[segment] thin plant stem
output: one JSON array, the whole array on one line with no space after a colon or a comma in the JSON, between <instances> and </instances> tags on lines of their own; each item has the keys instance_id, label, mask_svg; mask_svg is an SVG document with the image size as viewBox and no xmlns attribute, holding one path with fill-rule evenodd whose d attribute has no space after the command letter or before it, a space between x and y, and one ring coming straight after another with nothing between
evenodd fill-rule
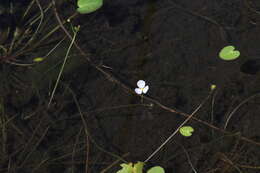
<instances>
[{"instance_id":1,"label":"thin plant stem","mask_svg":"<svg viewBox=\"0 0 260 173\"><path fill-rule=\"evenodd\" d=\"M106 172L113 167L113 166L119 164L117 163L121 161L122 160L118 159L116 160L111 164L100 172L101 173L105 173ZM125 157L129 155L129 153L127 153L122 156L123 157Z\"/></svg>"},{"instance_id":2,"label":"thin plant stem","mask_svg":"<svg viewBox=\"0 0 260 173\"><path fill-rule=\"evenodd\" d=\"M73 98L79 112L80 113L83 125L85 134L86 136L86 153L85 168L85 173L89 172L88 171L88 167L89 155L90 142L89 144L89 134L90 136L88 129L88 127L83 115L79 104L75 94L72 90L68 87L69 90L72 95Z\"/></svg>"},{"instance_id":3,"label":"thin plant stem","mask_svg":"<svg viewBox=\"0 0 260 173\"><path fill-rule=\"evenodd\" d=\"M45 58L47 58L59 45L64 41L65 37L63 38L50 50L44 57Z\"/></svg>"},{"instance_id":4,"label":"thin plant stem","mask_svg":"<svg viewBox=\"0 0 260 173\"><path fill-rule=\"evenodd\" d=\"M41 18L41 14L39 15L37 15L28 20L28 22L24 24L27 25L29 25L27 24L32 25L36 22ZM51 3L42 11L45 13L51 8Z\"/></svg>"},{"instance_id":5,"label":"thin plant stem","mask_svg":"<svg viewBox=\"0 0 260 173\"><path fill-rule=\"evenodd\" d=\"M191 161L191 159L188 152L184 147L183 145L180 145L183 149L187 157L188 161L188 162L190 165L194 173L198 173L197 172L193 165Z\"/></svg>"},{"instance_id":6,"label":"thin plant stem","mask_svg":"<svg viewBox=\"0 0 260 173\"><path fill-rule=\"evenodd\" d=\"M54 28L40 40L37 42L35 46L37 46L42 42L48 38L59 29L60 29L61 26L59 25ZM72 15L66 20L62 21L62 24L66 23L68 19L69 20L70 20L76 16L78 14L76 13L75 13Z\"/></svg>"},{"instance_id":7,"label":"thin plant stem","mask_svg":"<svg viewBox=\"0 0 260 173\"><path fill-rule=\"evenodd\" d=\"M36 0L32 0L28 6L27 7L22 17L23 20L25 17L29 12L35 1Z\"/></svg>"},{"instance_id":8,"label":"thin plant stem","mask_svg":"<svg viewBox=\"0 0 260 173\"><path fill-rule=\"evenodd\" d=\"M77 144L79 143L80 134L81 134L83 128L81 127L76 137L76 140L73 147L72 156L71 155L72 159L72 173L76 172L73 170L75 169L74 164L75 160L74 159L75 157Z\"/></svg>"},{"instance_id":9,"label":"thin plant stem","mask_svg":"<svg viewBox=\"0 0 260 173\"><path fill-rule=\"evenodd\" d=\"M84 131L88 137L87 139L89 139L99 150L116 158L124 162L128 162L122 157L117 155L111 152L104 149L96 143L96 142L90 134L87 128L87 123L85 119L82 111L81 110L80 106L78 102L75 94L72 90L72 89L68 87L68 92L69 90L73 97L73 99L76 105L78 110L81 117L84 128ZM87 152L89 152L88 149Z\"/></svg>"},{"instance_id":10,"label":"thin plant stem","mask_svg":"<svg viewBox=\"0 0 260 173\"><path fill-rule=\"evenodd\" d=\"M217 92L216 90L213 94L211 104L211 124L214 124L214 112L215 100L217 93ZM211 132L213 138L214 135L214 130L212 128Z\"/></svg>"},{"instance_id":11,"label":"thin plant stem","mask_svg":"<svg viewBox=\"0 0 260 173\"><path fill-rule=\"evenodd\" d=\"M258 94L255 94L249 97L240 103L229 115L227 119L225 124L224 129L226 129L229 122L232 117L237 110L243 105L250 100L259 95L260 95L260 93L256 93Z\"/></svg>"},{"instance_id":12,"label":"thin plant stem","mask_svg":"<svg viewBox=\"0 0 260 173\"><path fill-rule=\"evenodd\" d=\"M203 105L209 97L211 95L207 95L209 96L205 99L204 100L193 112L193 113L188 116L179 126L164 142L147 158L144 162L147 162L157 153L173 138L177 133L181 127L185 125L198 111Z\"/></svg>"},{"instance_id":13,"label":"thin plant stem","mask_svg":"<svg viewBox=\"0 0 260 173\"><path fill-rule=\"evenodd\" d=\"M40 11L40 20L38 25L36 29L31 38L32 39L28 39L30 40L25 44L23 48L20 49L20 51L24 50L28 45L30 45L31 42L35 39L39 29L40 29L42 22L44 18L44 12L41 6L41 5L38 0L36 0L36 3Z\"/></svg>"},{"instance_id":14,"label":"thin plant stem","mask_svg":"<svg viewBox=\"0 0 260 173\"><path fill-rule=\"evenodd\" d=\"M54 88L52 92L51 97L48 104L48 109L52 101L56 90L61 77L63 71L68 58L69 53L71 49L76 38L77 32L78 31L74 32L72 40L66 53L61 69L58 75L58 77L55 84Z\"/></svg>"}]
</instances>

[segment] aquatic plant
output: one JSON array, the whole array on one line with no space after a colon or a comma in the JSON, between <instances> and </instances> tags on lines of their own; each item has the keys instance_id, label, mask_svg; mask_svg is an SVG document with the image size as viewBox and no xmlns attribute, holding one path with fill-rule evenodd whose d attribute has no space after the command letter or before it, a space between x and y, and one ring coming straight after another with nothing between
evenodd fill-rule
<instances>
[{"instance_id":1,"label":"aquatic plant","mask_svg":"<svg viewBox=\"0 0 260 173\"><path fill-rule=\"evenodd\" d=\"M49 46L58 41L61 40L60 36L56 37L51 37L53 33L55 33L59 27L52 25L48 25L49 21L51 20L49 11L51 10L52 4L48 3L43 5L37 0L35 1L31 1L29 4L25 5L25 10L17 10L12 12L8 12L12 14L7 17L11 19L13 14L17 19L20 19L6 26L6 30L9 32L4 32L4 39L0 41L0 62L14 65L23 66L27 66L32 65L36 62L42 61L38 58L31 59L30 55L35 52L39 51L39 49L44 47ZM11 3L10 3L10 6L16 5Z\"/></svg>"},{"instance_id":2,"label":"aquatic plant","mask_svg":"<svg viewBox=\"0 0 260 173\"><path fill-rule=\"evenodd\" d=\"M234 46L227 46L223 48L222 48L220 52L219 53L219 57L224 60L228 61L237 59L240 55L240 53L237 49L236 51Z\"/></svg>"},{"instance_id":3,"label":"aquatic plant","mask_svg":"<svg viewBox=\"0 0 260 173\"><path fill-rule=\"evenodd\" d=\"M95 11L100 8L103 4L103 0L78 0L77 3L78 7L77 11L81 14L86 14L91 13Z\"/></svg>"},{"instance_id":4,"label":"aquatic plant","mask_svg":"<svg viewBox=\"0 0 260 173\"><path fill-rule=\"evenodd\" d=\"M135 88L135 92L140 95L142 94L146 94L149 89L149 88L148 84L147 86L144 80L139 80L137 83L138 88Z\"/></svg>"},{"instance_id":5,"label":"aquatic plant","mask_svg":"<svg viewBox=\"0 0 260 173\"><path fill-rule=\"evenodd\" d=\"M194 129L190 126L184 126L182 127L181 127L179 131L181 134L182 135L186 137L187 137L191 136L194 131Z\"/></svg>"},{"instance_id":6,"label":"aquatic plant","mask_svg":"<svg viewBox=\"0 0 260 173\"><path fill-rule=\"evenodd\" d=\"M143 168L145 163L143 162L138 162L133 165L133 163L127 163L129 164L124 163L120 165L123 168L116 172L119 173L143 173ZM165 172L163 168L159 166L155 166L151 168L145 173L163 173Z\"/></svg>"}]
</instances>

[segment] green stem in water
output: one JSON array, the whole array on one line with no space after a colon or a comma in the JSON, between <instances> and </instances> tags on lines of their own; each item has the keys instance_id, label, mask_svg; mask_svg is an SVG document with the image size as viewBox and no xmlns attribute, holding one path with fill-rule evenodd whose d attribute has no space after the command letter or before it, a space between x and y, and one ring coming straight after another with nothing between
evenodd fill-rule
<instances>
[{"instance_id":1,"label":"green stem in water","mask_svg":"<svg viewBox=\"0 0 260 173\"><path fill-rule=\"evenodd\" d=\"M52 101L56 90L61 77L63 71L68 58L69 53L72 47L76 37L78 30L79 29L75 29L74 31L73 29L73 37L68 49L65 56L63 63L57 78L54 88L52 92L50 100L48 104L48 109Z\"/></svg>"}]
</instances>

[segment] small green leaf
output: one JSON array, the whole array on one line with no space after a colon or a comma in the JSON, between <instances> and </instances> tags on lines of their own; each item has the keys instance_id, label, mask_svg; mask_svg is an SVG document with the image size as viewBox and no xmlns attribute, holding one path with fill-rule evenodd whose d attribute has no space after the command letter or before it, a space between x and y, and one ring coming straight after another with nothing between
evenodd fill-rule
<instances>
[{"instance_id":1,"label":"small green leaf","mask_svg":"<svg viewBox=\"0 0 260 173\"><path fill-rule=\"evenodd\" d=\"M144 162L136 162L138 163L134 164L133 173L143 173L143 170Z\"/></svg>"},{"instance_id":2,"label":"small green leaf","mask_svg":"<svg viewBox=\"0 0 260 173\"><path fill-rule=\"evenodd\" d=\"M124 163L119 165L123 168L116 172L119 173L133 173L133 164L131 163L129 163L127 164Z\"/></svg>"},{"instance_id":3,"label":"small green leaf","mask_svg":"<svg viewBox=\"0 0 260 173\"><path fill-rule=\"evenodd\" d=\"M159 166L156 166L151 168L146 172L149 173L165 173L164 169L163 168Z\"/></svg>"},{"instance_id":4,"label":"small green leaf","mask_svg":"<svg viewBox=\"0 0 260 173\"><path fill-rule=\"evenodd\" d=\"M44 60L44 58L42 57L37 57L32 60L35 62L40 62Z\"/></svg>"},{"instance_id":5,"label":"small green leaf","mask_svg":"<svg viewBox=\"0 0 260 173\"><path fill-rule=\"evenodd\" d=\"M219 57L222 59L227 61L237 59L240 55L240 53L237 49L236 51L234 46L227 46L223 48L219 53Z\"/></svg>"},{"instance_id":6,"label":"small green leaf","mask_svg":"<svg viewBox=\"0 0 260 173\"><path fill-rule=\"evenodd\" d=\"M192 135L192 132L194 132L194 129L190 126L184 126L180 128L179 132L184 136L188 137Z\"/></svg>"},{"instance_id":7,"label":"small green leaf","mask_svg":"<svg viewBox=\"0 0 260 173\"><path fill-rule=\"evenodd\" d=\"M103 0L78 0L77 3L78 7L77 11L81 14L87 14L95 11L100 8L103 4Z\"/></svg>"}]
</instances>

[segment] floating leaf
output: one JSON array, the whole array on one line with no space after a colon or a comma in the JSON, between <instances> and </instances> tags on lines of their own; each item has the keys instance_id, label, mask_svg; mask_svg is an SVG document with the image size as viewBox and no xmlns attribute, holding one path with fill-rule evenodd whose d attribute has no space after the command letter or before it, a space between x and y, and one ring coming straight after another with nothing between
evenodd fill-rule
<instances>
[{"instance_id":1,"label":"floating leaf","mask_svg":"<svg viewBox=\"0 0 260 173\"><path fill-rule=\"evenodd\" d=\"M159 166L154 166L156 167L153 167L146 172L148 173L165 173L164 169L163 168Z\"/></svg>"},{"instance_id":2,"label":"floating leaf","mask_svg":"<svg viewBox=\"0 0 260 173\"><path fill-rule=\"evenodd\" d=\"M100 8L103 4L103 0L78 0L77 3L78 7L77 11L81 14L87 14L95 11Z\"/></svg>"},{"instance_id":3,"label":"floating leaf","mask_svg":"<svg viewBox=\"0 0 260 173\"><path fill-rule=\"evenodd\" d=\"M44 60L44 58L42 57L37 57L32 60L35 62L40 62Z\"/></svg>"},{"instance_id":4,"label":"floating leaf","mask_svg":"<svg viewBox=\"0 0 260 173\"><path fill-rule=\"evenodd\" d=\"M219 57L222 59L227 61L236 59L237 58L240 56L240 53L237 49L236 51L234 46L227 46L223 48L219 53Z\"/></svg>"},{"instance_id":5,"label":"floating leaf","mask_svg":"<svg viewBox=\"0 0 260 173\"><path fill-rule=\"evenodd\" d=\"M190 126L184 126L179 129L181 130L179 130L182 135L188 137L192 135L192 132L194 132L194 129Z\"/></svg>"},{"instance_id":6,"label":"floating leaf","mask_svg":"<svg viewBox=\"0 0 260 173\"><path fill-rule=\"evenodd\" d=\"M132 163L126 164L124 163L119 165L123 168L116 172L119 173L133 173L133 164Z\"/></svg>"}]
</instances>

